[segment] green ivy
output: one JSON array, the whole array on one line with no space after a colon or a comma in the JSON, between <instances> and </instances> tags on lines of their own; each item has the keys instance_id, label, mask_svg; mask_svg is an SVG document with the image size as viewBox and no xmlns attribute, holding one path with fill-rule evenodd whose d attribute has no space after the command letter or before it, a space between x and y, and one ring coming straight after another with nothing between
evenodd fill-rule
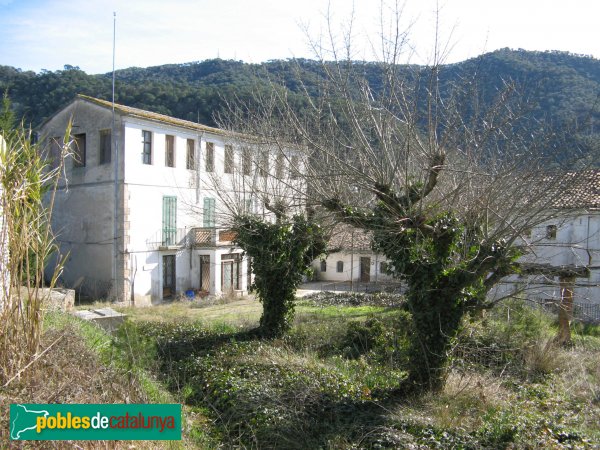
<instances>
[{"instance_id":1,"label":"green ivy","mask_svg":"<svg viewBox=\"0 0 600 450\"><path fill-rule=\"evenodd\" d=\"M266 337L280 337L290 329L293 320L295 292L312 261L324 253L326 249L326 242L321 227L311 222L302 216L296 215L288 222L278 221L274 223L269 223L252 216L244 216L237 219L235 226L237 233L236 242L250 258L250 268L255 278L252 286L263 305L263 313L260 320L260 333Z\"/></svg>"},{"instance_id":2,"label":"green ivy","mask_svg":"<svg viewBox=\"0 0 600 450\"><path fill-rule=\"evenodd\" d=\"M501 241L488 242L484 237L482 226L462 220L450 212L434 215L413 202L418 187L410 186L403 195L397 195L387 186L376 186L380 199L369 212L361 212L345 207L336 198L322 204L347 223L372 231L374 251L384 254L389 262L389 272L407 283L405 306L412 319L409 355L410 367L406 389L420 391L441 389L445 381L452 342L459 333L465 314L486 305L486 295L490 287L490 273L499 278L515 271L513 264L519 253Z\"/></svg>"}]
</instances>

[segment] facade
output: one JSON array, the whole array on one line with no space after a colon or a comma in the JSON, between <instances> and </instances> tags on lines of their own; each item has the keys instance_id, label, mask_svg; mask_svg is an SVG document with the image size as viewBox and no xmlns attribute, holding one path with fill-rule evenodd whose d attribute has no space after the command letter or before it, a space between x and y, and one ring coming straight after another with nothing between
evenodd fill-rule
<instances>
[{"instance_id":1,"label":"facade","mask_svg":"<svg viewBox=\"0 0 600 450\"><path fill-rule=\"evenodd\" d=\"M49 157L56 158L60 142L72 117L72 156L65 160L65 177L56 196L52 225L63 255L67 256L61 279L62 284L93 298L116 297L140 306L194 291L213 294L246 292L249 280L248 266L241 250L231 243L235 236L225 227L220 213L224 211L221 189L232 189L233 168L249 165L242 158L242 149L227 142L227 134L222 130L130 107L115 105L113 117L112 103L79 95L72 103L57 113L43 125L39 134L48 144ZM251 208L257 209L249 193L244 202ZM243 179L253 176L244 172Z\"/></svg>"},{"instance_id":2,"label":"facade","mask_svg":"<svg viewBox=\"0 0 600 450\"><path fill-rule=\"evenodd\" d=\"M318 281L327 282L331 284L358 286L362 284L393 283L395 279L387 273L386 267L388 263L384 256L374 252L371 248L371 241L370 234L362 230L346 225L338 225L333 230L328 243L329 253L326 257L313 261L312 267Z\"/></svg>"},{"instance_id":3,"label":"facade","mask_svg":"<svg viewBox=\"0 0 600 450\"><path fill-rule=\"evenodd\" d=\"M576 177L575 181L569 180L568 186L562 193L556 204L558 218L540 224L532 228L528 236L524 236L524 240L531 248L531 252L522 258L522 263L542 265L552 269L547 274L512 276L504 279L495 292L496 296L519 295L541 303L555 303L561 301L562 289L567 285L573 293L573 300L582 317L600 320L600 170L590 170L585 172L568 174L565 177ZM577 275L568 278L551 272L564 269Z\"/></svg>"},{"instance_id":4,"label":"facade","mask_svg":"<svg viewBox=\"0 0 600 450\"><path fill-rule=\"evenodd\" d=\"M556 204L555 219L541 223L532 228L527 236L523 236L523 243L530 247L530 252L520 260L525 266L530 265L543 269L544 274L513 275L502 280L490 294L492 298L500 299L509 296L521 296L540 303L557 303L561 301L562 290L567 284L573 292L573 300L579 317L600 320L600 170L593 170L580 173L565 174L566 177L576 177L576 181L566 180L565 187ZM393 282L393 278L386 274L385 267L387 263L385 257L372 251L370 236L363 231L346 226L337 226L328 246L334 250L326 259L313 261L313 268L319 281L334 283ZM559 275L560 271L578 274L566 280Z\"/></svg>"}]
</instances>

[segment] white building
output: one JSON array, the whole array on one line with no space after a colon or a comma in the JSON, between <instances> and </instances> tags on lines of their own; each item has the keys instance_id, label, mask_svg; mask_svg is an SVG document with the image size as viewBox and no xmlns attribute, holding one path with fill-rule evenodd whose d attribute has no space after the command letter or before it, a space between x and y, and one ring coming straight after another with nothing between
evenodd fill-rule
<instances>
[{"instance_id":1,"label":"white building","mask_svg":"<svg viewBox=\"0 0 600 450\"><path fill-rule=\"evenodd\" d=\"M569 281L573 291L573 299L581 317L600 320L600 170L590 170L585 172L565 174L566 178L575 178L567 182L556 205L558 218L540 224L532 228L529 235L524 237L524 241L530 246L530 252L521 259L522 263L546 266L554 270L566 269L575 273L580 271L582 276L577 276ZM561 281L559 275L553 275L549 269L550 274L512 276L505 279L497 288L496 295L517 294L541 302L559 302L561 298Z\"/></svg>"},{"instance_id":2,"label":"white building","mask_svg":"<svg viewBox=\"0 0 600 450\"><path fill-rule=\"evenodd\" d=\"M61 280L66 287L72 287L93 298L115 297L141 305L184 294L191 290L216 294L247 291L249 279L246 262L240 249L232 244L233 234L223 227L219 214L223 206L213 181L217 179L221 186L230 186L234 170L242 180L257 175L250 172L248 157L255 163L258 158L228 141L226 133L222 130L130 107L114 105L114 127L111 102L79 95L73 102L57 113L42 126L40 134L50 145L50 156L56 155L69 121L72 117L73 156L65 162L65 178L57 194L52 223L62 254L68 255ZM243 201L255 210L258 203L249 197Z\"/></svg>"},{"instance_id":3,"label":"white building","mask_svg":"<svg viewBox=\"0 0 600 450\"><path fill-rule=\"evenodd\" d=\"M362 230L346 225L338 225L333 229L328 244L329 252L327 256L313 261L312 266L317 280L325 283L324 288L348 289L348 287L359 290L361 285L383 283L392 283L396 282L392 276L387 273L388 260L382 255L375 252L371 249L371 234Z\"/></svg>"},{"instance_id":4,"label":"white building","mask_svg":"<svg viewBox=\"0 0 600 450\"><path fill-rule=\"evenodd\" d=\"M524 236L524 240L529 247L529 253L521 259L522 263L548 268L547 274L533 275L514 275L506 278L492 291L491 296L498 298L517 295L541 302L559 302L561 298L561 281L559 275L552 275L551 272L559 272L563 269L582 274L570 280L577 314L583 318L600 320L600 169L566 174L565 186L556 205L556 219L542 223L532 228L528 236ZM338 226L328 245L334 250L326 259L313 261L313 266L318 280L333 283L345 283L389 282L394 280L386 272L387 261L384 256L376 253L371 249L371 239L369 233L347 226Z\"/></svg>"}]
</instances>

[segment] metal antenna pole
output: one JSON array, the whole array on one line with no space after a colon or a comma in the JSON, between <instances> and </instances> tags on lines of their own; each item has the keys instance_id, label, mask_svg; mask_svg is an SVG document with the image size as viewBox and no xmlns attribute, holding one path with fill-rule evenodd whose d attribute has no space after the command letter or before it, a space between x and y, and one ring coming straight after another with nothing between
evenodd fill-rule
<instances>
[{"instance_id":1,"label":"metal antenna pole","mask_svg":"<svg viewBox=\"0 0 600 450\"><path fill-rule=\"evenodd\" d=\"M114 146L114 202L113 239L113 273L115 300L119 301L118 264L119 257L118 238L118 203L119 196L118 185L119 163L118 141L117 137L116 128L115 101L115 64L116 42L116 12L113 12L113 48L112 71L112 130L111 130Z\"/></svg>"}]
</instances>

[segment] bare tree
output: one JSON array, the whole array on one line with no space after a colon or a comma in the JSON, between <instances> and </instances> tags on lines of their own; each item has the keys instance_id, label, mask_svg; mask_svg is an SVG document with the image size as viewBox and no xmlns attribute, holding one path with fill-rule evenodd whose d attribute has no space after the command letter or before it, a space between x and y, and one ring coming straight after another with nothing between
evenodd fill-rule
<instances>
[{"instance_id":1,"label":"bare tree","mask_svg":"<svg viewBox=\"0 0 600 450\"><path fill-rule=\"evenodd\" d=\"M206 188L213 190L220 201L219 221L222 226L229 226L235 233L235 241L244 251L254 279L253 287L263 305L263 310L258 331L264 337L279 337L289 330L293 321L295 292L311 262L325 251L326 244L321 227L306 216L304 208L306 193L306 183L300 175L298 150L288 146L280 145L275 141L264 141L251 136L231 132L224 147L223 160L223 173L211 172Z\"/></svg>"},{"instance_id":2,"label":"bare tree","mask_svg":"<svg viewBox=\"0 0 600 450\"><path fill-rule=\"evenodd\" d=\"M340 47L330 25L328 37L312 43L318 62L319 83L304 86L304 108L300 113L284 90L274 82L272 91L257 93L251 103L233 105L227 117L228 125L252 135L270 147L280 149L292 146L302 152L299 163L306 183L307 206L330 214L337 220L372 232L374 249L386 255L393 273L407 284L407 306L413 318L410 376L406 386L409 390L439 390L444 384L450 343L456 335L466 314L490 306L489 291L505 276L520 271L517 259L529 250L528 229L560 213L554 207L563 187L556 156L548 150L548 131L532 128L532 121L523 121L530 108L515 82L507 80L491 100L482 98L476 73L444 86L439 79L444 68L437 45L430 66L413 66L404 59L411 50L397 8L382 16L381 38L378 46L373 45L375 62L353 61L352 32L345 34Z\"/></svg>"}]
</instances>

